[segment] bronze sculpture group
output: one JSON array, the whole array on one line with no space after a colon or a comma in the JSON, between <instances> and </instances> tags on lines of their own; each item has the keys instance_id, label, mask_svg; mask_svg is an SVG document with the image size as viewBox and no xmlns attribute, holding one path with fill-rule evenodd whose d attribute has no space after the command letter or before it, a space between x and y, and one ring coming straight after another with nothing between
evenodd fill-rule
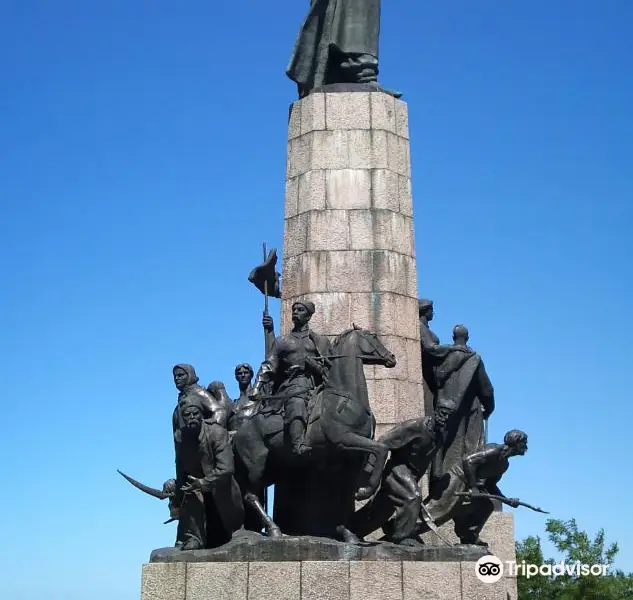
<instances>
[{"instance_id":1,"label":"bronze sculpture group","mask_svg":"<svg viewBox=\"0 0 633 600\"><path fill-rule=\"evenodd\" d=\"M398 424L379 438L374 440L375 423L368 396L363 366L371 364L393 369L397 358L383 345L378 336L355 325L331 341L311 330L308 324L317 307L310 301L296 301L292 308L293 331L275 338L272 320L266 313L262 324L270 339L266 356L256 375L250 364L240 364L234 369L240 397L231 401L221 381L202 388L192 365L180 364L173 368L174 382L179 393L173 414L176 478L166 482L161 493L126 476L133 484L157 497L170 499L170 520L178 520L176 547L188 551L220 546L242 527L273 538L286 534L327 536L358 544L369 534L382 528L382 541L411 546L422 544L421 534L430 530L440 535L437 527L451 519L461 544L487 545L478 536L498 501L514 507L524 504L501 493L497 484L508 467L508 458L527 452L527 435L519 430L508 431L502 444L487 444L485 423L494 410L494 393L480 356L468 346L468 331L461 325L454 328L453 344L443 346L427 326L432 316L432 302L420 300L421 349L426 389L432 390L433 413ZM271 485L279 486L292 499L271 518L266 509L266 488ZM420 483L426 473L431 478L428 498L422 498ZM370 500L360 508L354 506L358 500Z\"/></svg>"},{"instance_id":2,"label":"bronze sculpture group","mask_svg":"<svg viewBox=\"0 0 633 600\"><path fill-rule=\"evenodd\" d=\"M501 494L497 484L509 466L508 458L526 453L528 436L520 430L508 431L502 444L487 443L487 423L495 408L494 391L481 358L468 344L470 332L460 324L453 329L453 343L444 346L428 326L434 315L431 300L419 300L420 344L423 371L425 416L400 423L377 439L363 365L396 366L396 358L375 334L354 325L332 340L311 330L309 322L317 307L308 300L295 302L292 308L293 331L276 338L273 322L268 313L268 296L281 297L275 250L267 256L264 247L264 263L250 273L249 280L267 297L264 313L265 357L257 372L244 362L234 369L240 396L231 401L222 382L216 381L203 388L192 365L180 364L173 368L174 382L179 393L173 417L176 476L157 491L123 474L133 485L157 498L169 499L170 521L179 520L175 547L187 551L222 546L241 528L275 539L285 534L323 536L359 545L369 533L382 529L383 541L412 547L423 543L421 535L431 530L444 540L437 526L451 520L460 543L486 546L478 535L498 503L535 508ZM397 97L401 95L378 85L378 42L380 26L380 0L311 0L309 11L299 33L286 74L297 84L300 98L317 91L382 91ZM268 515L266 489L275 485L275 508L273 516ZM421 481L428 474L429 496L422 498ZM368 501L357 510L357 501Z\"/></svg>"}]
</instances>

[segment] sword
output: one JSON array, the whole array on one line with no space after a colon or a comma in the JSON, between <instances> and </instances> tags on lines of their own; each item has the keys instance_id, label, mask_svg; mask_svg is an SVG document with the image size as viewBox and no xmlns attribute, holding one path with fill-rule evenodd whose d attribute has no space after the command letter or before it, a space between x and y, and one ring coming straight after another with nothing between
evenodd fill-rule
<instances>
[{"instance_id":1,"label":"sword","mask_svg":"<svg viewBox=\"0 0 633 600\"><path fill-rule=\"evenodd\" d=\"M453 545L447 538L442 535L439 529L433 520L425 504L421 502L421 508L420 513L423 520L429 529L434 532L437 537L448 546L452 547Z\"/></svg>"},{"instance_id":2,"label":"sword","mask_svg":"<svg viewBox=\"0 0 633 600\"><path fill-rule=\"evenodd\" d=\"M145 485L139 482L117 469L117 472L127 480L131 484L138 489L156 498L163 500L171 497L171 494L162 491Z\"/></svg>"}]
</instances>

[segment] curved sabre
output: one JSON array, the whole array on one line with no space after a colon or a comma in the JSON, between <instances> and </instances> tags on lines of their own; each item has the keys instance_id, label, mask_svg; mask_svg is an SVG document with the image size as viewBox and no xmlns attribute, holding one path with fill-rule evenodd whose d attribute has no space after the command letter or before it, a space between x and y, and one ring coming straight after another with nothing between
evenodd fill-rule
<instances>
[{"instance_id":1,"label":"curved sabre","mask_svg":"<svg viewBox=\"0 0 633 600\"><path fill-rule=\"evenodd\" d=\"M454 546L447 538L442 535L439 529L433 520L425 504L421 502L421 507L420 514L423 520L429 529L443 542L450 547Z\"/></svg>"},{"instance_id":2,"label":"curved sabre","mask_svg":"<svg viewBox=\"0 0 633 600\"><path fill-rule=\"evenodd\" d=\"M117 469L117 472L127 480L131 485L153 497L163 500L169 498L171 495L162 491L145 485L139 482Z\"/></svg>"}]
</instances>

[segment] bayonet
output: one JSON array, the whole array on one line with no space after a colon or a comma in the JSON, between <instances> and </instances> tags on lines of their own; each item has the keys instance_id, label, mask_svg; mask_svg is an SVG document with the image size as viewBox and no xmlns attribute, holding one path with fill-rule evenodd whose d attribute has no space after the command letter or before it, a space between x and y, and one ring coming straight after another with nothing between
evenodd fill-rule
<instances>
[{"instance_id":1,"label":"bayonet","mask_svg":"<svg viewBox=\"0 0 633 600\"><path fill-rule=\"evenodd\" d=\"M482 497L487 498L493 500L497 500L507 505L511 505L509 499L503 496L496 495L487 493L477 493L473 494L472 492L456 492L455 495L458 496L474 498L478 497ZM532 510L538 512L545 514L550 514L550 513L540 508L521 501L519 501L518 504L519 506L523 506Z\"/></svg>"}]
</instances>

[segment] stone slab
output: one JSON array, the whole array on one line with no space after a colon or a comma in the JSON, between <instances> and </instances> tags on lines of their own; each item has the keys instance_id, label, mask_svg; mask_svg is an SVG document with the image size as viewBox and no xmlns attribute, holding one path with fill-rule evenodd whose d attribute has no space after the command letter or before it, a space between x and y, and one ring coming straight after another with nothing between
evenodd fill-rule
<instances>
[{"instance_id":1,"label":"stone slab","mask_svg":"<svg viewBox=\"0 0 633 600\"><path fill-rule=\"evenodd\" d=\"M230 542L218 548L192 551L183 551L173 548L165 548L154 550L150 557L150 563L179 563L224 562L281 562L350 560L355 561L438 561L448 562L475 561L487 553L481 547L462 545L451 547L444 545L425 545L418 548L414 548L387 543L368 542L359 544L350 544L312 536L269 538L255 532L241 531L236 534Z\"/></svg>"},{"instance_id":2,"label":"stone slab","mask_svg":"<svg viewBox=\"0 0 633 600\"><path fill-rule=\"evenodd\" d=\"M516 581L512 578L504 578L493 584L482 583L476 576L476 561L422 561L378 560L362 561L344 559L336 561L284 561L151 563L143 566L141 600L455 600L516 600Z\"/></svg>"}]
</instances>

